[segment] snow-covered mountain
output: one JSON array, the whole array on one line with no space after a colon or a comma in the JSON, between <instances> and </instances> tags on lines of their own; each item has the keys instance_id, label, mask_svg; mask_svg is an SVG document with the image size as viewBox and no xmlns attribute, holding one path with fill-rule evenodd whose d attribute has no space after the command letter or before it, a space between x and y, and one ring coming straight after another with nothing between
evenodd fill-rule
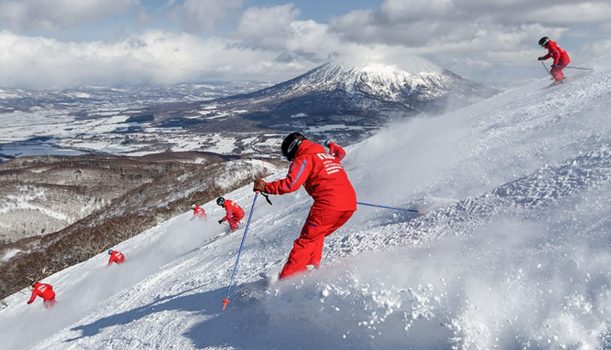
<instances>
[{"instance_id":1,"label":"snow-covered mountain","mask_svg":"<svg viewBox=\"0 0 611 350\"><path fill-rule=\"evenodd\" d=\"M232 108L248 108L250 112L243 117L256 121L266 126L284 130L294 129L296 124L314 129L323 127L327 132L335 126L339 129L361 128L365 136L369 130L378 128L397 115L403 117L422 112L438 112L448 107L462 106L493 95L497 91L467 80L420 57L408 57L402 66L382 62L341 60L329 62L295 78L255 92L220 99Z\"/></svg>"},{"instance_id":2,"label":"snow-covered mountain","mask_svg":"<svg viewBox=\"0 0 611 350\"><path fill-rule=\"evenodd\" d=\"M463 83L472 86L474 94L476 91L475 87L483 88L437 66L430 62L418 57L409 57L409 68L401 68L393 64L365 61L359 62L333 61L318 67L300 76L285 82L245 95L250 96L268 97L275 100L279 98L287 99L317 93L338 91L382 101L399 103L408 107L415 101L431 101L444 96Z\"/></svg>"},{"instance_id":3,"label":"snow-covered mountain","mask_svg":"<svg viewBox=\"0 0 611 350\"><path fill-rule=\"evenodd\" d=\"M224 231L213 219L206 222L190 221L191 213L182 214L117 246L129 259L125 266L106 268L103 254L47 278L57 289L59 304L48 312L39 304L26 306L27 290L3 300L7 305L0 313L0 341L5 349L194 349L382 349L415 348L455 349L534 348L609 349L611 343L611 149L611 57L600 61L594 74L569 77L569 83L548 88L549 80L542 80L434 118L415 118L393 125L350 149L345 164L360 201L427 209L426 214L418 217L386 210L361 207L347 225L326 239L322 268L264 290L258 272L280 270L312 202L304 192L272 198L273 206L257 201L228 310L220 311L243 231L207 242ZM249 186L225 195L250 210L254 195ZM222 215L212 201L204 206L212 219Z\"/></svg>"}]
</instances>

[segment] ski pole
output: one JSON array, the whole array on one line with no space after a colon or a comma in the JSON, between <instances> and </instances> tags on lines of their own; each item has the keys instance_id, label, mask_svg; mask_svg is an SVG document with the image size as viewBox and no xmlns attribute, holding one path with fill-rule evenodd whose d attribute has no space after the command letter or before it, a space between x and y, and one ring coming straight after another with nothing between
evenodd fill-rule
<instances>
[{"instance_id":1,"label":"ski pole","mask_svg":"<svg viewBox=\"0 0 611 350\"><path fill-rule=\"evenodd\" d=\"M367 206L381 208L395 210L412 212L416 213L420 213L421 212L415 209L410 209L400 208L382 205L370 203L360 202L360 201L356 203L360 205Z\"/></svg>"},{"instance_id":2,"label":"ski pole","mask_svg":"<svg viewBox=\"0 0 611 350\"><path fill-rule=\"evenodd\" d=\"M595 69L592 68L580 67L568 66L564 67L567 68L572 69L585 70L589 70L591 71Z\"/></svg>"},{"instance_id":3,"label":"ski pole","mask_svg":"<svg viewBox=\"0 0 611 350\"><path fill-rule=\"evenodd\" d=\"M543 61L540 61L547 73L551 76L551 72L549 71L547 67Z\"/></svg>"},{"instance_id":4,"label":"ski pole","mask_svg":"<svg viewBox=\"0 0 611 350\"><path fill-rule=\"evenodd\" d=\"M224 311L229 303L229 296L232 288L235 275L239 262L240 257L243 247L248 231L249 227L252 217L254 211L255 205L259 192L256 192L255 195L246 225L239 249L237 253L236 261L234 266L225 298L223 300L223 309Z\"/></svg>"}]
</instances>

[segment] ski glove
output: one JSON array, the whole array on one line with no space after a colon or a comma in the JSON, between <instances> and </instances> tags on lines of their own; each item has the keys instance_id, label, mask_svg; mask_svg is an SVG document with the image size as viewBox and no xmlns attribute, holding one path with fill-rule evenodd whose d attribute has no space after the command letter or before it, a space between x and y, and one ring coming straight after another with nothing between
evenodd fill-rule
<instances>
[{"instance_id":1,"label":"ski glove","mask_svg":"<svg viewBox=\"0 0 611 350\"><path fill-rule=\"evenodd\" d=\"M223 220L221 219L217 221L219 222L217 223L222 224L223 222Z\"/></svg>"},{"instance_id":2,"label":"ski glove","mask_svg":"<svg viewBox=\"0 0 611 350\"><path fill-rule=\"evenodd\" d=\"M253 187L253 191L256 192L260 192L265 193L265 189L266 183L265 181L261 179L258 179L254 181Z\"/></svg>"},{"instance_id":3,"label":"ski glove","mask_svg":"<svg viewBox=\"0 0 611 350\"><path fill-rule=\"evenodd\" d=\"M544 60L544 59L543 55L542 57L538 57L539 62L540 61Z\"/></svg>"}]
</instances>

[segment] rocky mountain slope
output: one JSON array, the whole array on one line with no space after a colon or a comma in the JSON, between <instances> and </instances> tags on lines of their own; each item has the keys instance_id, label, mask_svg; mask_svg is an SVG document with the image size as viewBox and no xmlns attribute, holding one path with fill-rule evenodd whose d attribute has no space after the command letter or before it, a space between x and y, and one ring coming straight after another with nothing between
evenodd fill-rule
<instances>
[{"instance_id":1,"label":"rocky mountain slope","mask_svg":"<svg viewBox=\"0 0 611 350\"><path fill-rule=\"evenodd\" d=\"M10 162L3 167L13 167L11 173L19 175L20 180L11 180L11 184L21 192L29 190L32 196L15 195L14 207L5 205L8 211L4 215L13 219L7 230L18 228L10 242L0 245L0 295L6 295L27 285L34 279L38 279L84 260L172 216L190 210L191 203L208 201L227 191L268 173L275 165L258 160L229 159L216 155L192 152L183 154L163 154L140 157L92 156L61 158L50 160L24 158ZM93 204L85 210L81 210L84 200ZM57 222L51 220L59 216L66 220ZM43 177L30 176L39 170ZM6 196L4 201L9 201L14 197Z\"/></svg>"},{"instance_id":2,"label":"rocky mountain slope","mask_svg":"<svg viewBox=\"0 0 611 350\"><path fill-rule=\"evenodd\" d=\"M124 157L101 156L45 157L38 156L18 159L0 164L0 238L5 243L28 237L57 231L87 216L93 212L109 204L114 199L135 188L150 182L162 175L169 163L157 162L148 162L144 159Z\"/></svg>"}]
</instances>

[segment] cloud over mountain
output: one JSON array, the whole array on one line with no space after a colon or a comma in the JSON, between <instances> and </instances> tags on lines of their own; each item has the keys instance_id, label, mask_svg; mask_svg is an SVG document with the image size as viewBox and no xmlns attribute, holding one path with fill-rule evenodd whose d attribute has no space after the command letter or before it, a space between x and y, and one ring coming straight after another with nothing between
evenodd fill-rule
<instances>
[{"instance_id":1,"label":"cloud over mountain","mask_svg":"<svg viewBox=\"0 0 611 350\"><path fill-rule=\"evenodd\" d=\"M530 1L526 0L495 1L457 0L388 0L350 7L345 5L331 13L316 13L311 9L341 7L337 4L319 4L315 6L298 0L291 3L272 5L258 1L246 2L242 0L209 1L179 0L148 2L136 0L86 0L75 2L64 0L0 0L0 47L7 49L0 54L0 86L15 87L69 86L82 84L167 83L201 79L239 79L282 80L304 72L336 57L345 55L378 56L422 55L440 65L467 77L482 81L501 82L539 77L543 71L535 59L543 53L535 42L543 35L551 36L570 52L573 62L580 62L605 52L605 42L611 30L605 20L611 17L611 4L602 0L577 1L557 0Z\"/></svg>"}]
</instances>

